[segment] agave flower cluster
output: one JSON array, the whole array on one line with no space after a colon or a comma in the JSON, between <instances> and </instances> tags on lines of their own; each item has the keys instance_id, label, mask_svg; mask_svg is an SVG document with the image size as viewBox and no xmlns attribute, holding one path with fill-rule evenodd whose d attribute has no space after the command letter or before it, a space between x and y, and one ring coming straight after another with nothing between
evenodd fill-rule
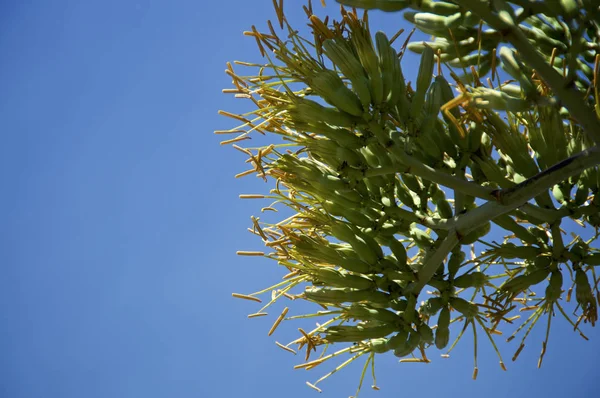
<instances>
[{"instance_id":1,"label":"agave flower cluster","mask_svg":"<svg viewBox=\"0 0 600 398\"><path fill-rule=\"evenodd\" d=\"M526 330L513 361L523 348L525 339L538 320L547 316L547 327L558 312L583 336L579 324L597 322L598 280L593 267L600 265L600 252L595 244L600 224L600 181L597 118L593 106L597 104L598 34L586 20L575 24L575 10L544 13L543 2L525 2L536 6L520 13L501 1L482 11L482 1L448 3L429 1L356 1L340 1L352 6L396 11L412 5L417 11L404 14L418 28L436 37L434 42L398 44L399 33L390 38L369 28L368 13L342 7L339 20L316 17L310 3L305 8L312 36L303 37L289 25L279 2L274 2L279 24L262 34L254 28L245 34L254 37L265 63L235 62L254 71L249 75L239 74L228 64L233 87L223 91L252 102L254 110L242 115L220 111L242 124L216 133L236 135L223 142L246 154L251 168L237 176L256 175L274 183L270 193L240 196L273 200L262 212L288 207L294 214L272 225L253 217L252 232L264 241L266 252L241 251L237 254L267 256L289 271L278 284L252 294L233 295L260 302L259 295L271 292L271 300L251 317L267 315L265 310L279 299L315 302L316 313L287 317L288 307L274 322L271 335L282 320L319 317L320 324L287 345L277 344L289 351L306 348L306 362L296 368L311 369L334 357L349 355L348 359L310 386L318 390L317 384L359 357L366 357L363 376L377 354L391 352L405 362L428 362L428 349L451 350L468 327L472 328L476 348L478 330L488 337L505 368L494 338L505 323L517 323L519 309L532 312L509 339ZM406 48L422 54L416 80L407 82L400 63ZM568 242L561 224L569 221L596 230L588 241L576 236ZM505 39L521 51L543 34L535 62L509 47L497 47ZM242 147L253 133L273 137L265 147ZM560 301L570 301L575 288L576 319L569 316ZM505 236L501 242L485 241L492 228ZM453 344L449 346L451 324L462 325ZM546 62L552 73L547 75L535 64ZM342 344L342 348L327 355L327 346ZM499 65L511 80L500 81ZM311 361L310 354L322 348L321 355ZM474 244L486 246L477 256ZM451 67L463 70L460 78ZM539 361L545 353L547 334Z\"/></svg>"}]
</instances>

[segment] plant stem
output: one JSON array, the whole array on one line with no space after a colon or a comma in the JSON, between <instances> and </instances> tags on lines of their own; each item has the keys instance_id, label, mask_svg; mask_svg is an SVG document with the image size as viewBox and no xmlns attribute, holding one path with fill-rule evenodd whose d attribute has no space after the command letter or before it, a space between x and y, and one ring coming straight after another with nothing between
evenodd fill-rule
<instances>
[{"instance_id":1,"label":"plant stem","mask_svg":"<svg viewBox=\"0 0 600 398\"><path fill-rule=\"evenodd\" d=\"M494 189L483 187L476 183L465 180L437 170L425 164L403 151L396 149L395 157L398 159L398 163L388 166L370 169L365 172L365 177L401 173L409 173L463 193L464 194L488 200L492 198L491 194Z\"/></svg>"},{"instance_id":2,"label":"plant stem","mask_svg":"<svg viewBox=\"0 0 600 398\"><path fill-rule=\"evenodd\" d=\"M595 143L600 143L600 125L593 110L587 106L583 100L582 95L570 82L565 80L553 67L546 62L516 24L511 24L506 22L492 12L488 1L456 0L456 3L476 13L491 27L502 33L507 40L513 45L520 55L545 81L575 119L579 122L590 139Z\"/></svg>"},{"instance_id":3,"label":"plant stem","mask_svg":"<svg viewBox=\"0 0 600 398\"><path fill-rule=\"evenodd\" d=\"M458 237L466 235L486 222L511 211L521 206L529 200L550 188L554 185L572 176L580 173L586 169L600 164L600 146L594 146L561 162L517 185L508 189L500 191L498 201L491 201L466 213L455 218L455 229L450 230L446 238L433 254L425 260L423 266L419 272L419 281L412 291L417 293L428 282L444 259L458 243Z\"/></svg>"}]
</instances>

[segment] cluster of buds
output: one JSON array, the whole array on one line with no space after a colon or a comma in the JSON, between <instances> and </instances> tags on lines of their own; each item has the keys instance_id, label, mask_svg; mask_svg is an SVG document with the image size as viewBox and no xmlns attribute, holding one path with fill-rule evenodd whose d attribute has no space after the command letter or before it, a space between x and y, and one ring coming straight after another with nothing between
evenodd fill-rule
<instances>
[{"instance_id":1,"label":"cluster of buds","mask_svg":"<svg viewBox=\"0 0 600 398\"><path fill-rule=\"evenodd\" d=\"M250 295L233 294L237 297L260 302L259 295L271 292L271 300L251 317L267 315L264 311L281 298L314 302L321 310L311 314L288 316L287 306L268 333L272 334L282 320L320 317L325 320L287 345L277 344L285 350L295 352L290 346L306 347L306 360L296 368L309 369L347 353L350 358L310 386L318 390L317 384L359 357L366 357L364 374L377 355L391 351L404 362L428 362L427 349L445 350L449 346L451 324L463 323L462 329L443 356L447 356L470 325L475 339L474 379L477 375L477 330L484 331L497 353L503 370L505 366L494 339L503 325L516 323L520 311L534 310L509 339L528 326L514 359L518 356L532 327L545 314L549 325L556 308L581 335L580 322L595 324L597 319L598 281L593 268L600 264L600 249L594 248L600 224L600 151L597 138L588 128L599 123L593 105L597 103L598 56L586 18L578 25L569 1L561 1L559 8L538 2L525 14L500 0L482 16L482 1L339 1L347 5L391 11L412 7L418 10L404 15L421 30L437 37L434 42L395 45L399 33L389 38L382 32L371 33L367 14L341 7L341 20L317 17L310 3L304 7L313 36L307 40L288 24L280 2L274 2L281 34L268 22L269 32L249 31L266 62L262 64L235 62L258 71L253 75L239 75L229 63L226 71L235 87L223 91L252 102L256 109L243 115L220 111L242 125L215 133L236 135L223 142L248 155L251 168L235 177L254 174L276 184L269 193L240 196L274 200L263 212L285 206L295 214L274 224L253 217L251 232L263 239L267 252L242 251L237 254L265 256L288 270L280 283ZM545 31L538 61L550 65L551 76L525 66L529 61L508 47L496 48L501 41L512 38L520 45L529 45ZM401 65L402 55L407 48L422 54L415 82L406 82ZM576 235L570 244L563 241L562 221L591 226L596 232L586 240ZM239 147L255 133L280 136L264 147ZM579 318L572 320L559 302L571 299L574 286ZM502 243L486 241L492 228L505 233ZM560 71L573 85L556 87L553 80ZM471 66L471 73L458 77L451 68ZM353 343L326 356L329 344ZM552 46L567 30L570 41L562 47ZM323 355L310 361L310 353L323 346ZM501 83L499 65L511 80ZM586 1L587 17L597 10ZM573 89L577 94L575 105L569 101ZM535 287L546 283L545 295ZM545 338L539 364L547 348ZM487 247L476 256L476 247ZM483 21L492 28L482 31ZM573 285L563 291L569 278Z\"/></svg>"}]
</instances>

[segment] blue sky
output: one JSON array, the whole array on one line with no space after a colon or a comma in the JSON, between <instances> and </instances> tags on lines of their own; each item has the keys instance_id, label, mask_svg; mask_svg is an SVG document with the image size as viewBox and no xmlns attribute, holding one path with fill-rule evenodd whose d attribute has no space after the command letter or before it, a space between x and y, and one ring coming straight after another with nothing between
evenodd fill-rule
<instances>
[{"instance_id":1,"label":"blue sky","mask_svg":"<svg viewBox=\"0 0 600 398\"><path fill-rule=\"evenodd\" d=\"M0 280L0 396L13 398L180 397L301 397L315 395L303 382L316 380L330 368L324 367L308 372L291 369L300 359L275 347L274 341L289 342L306 322L286 323L270 338L266 335L274 317L247 320L246 315L260 308L254 303L232 299L231 292L251 292L276 282L282 273L271 261L236 257L235 250L260 250L260 242L245 231L264 203L237 199L240 193L266 192L269 186L252 177L236 180L232 176L245 169L244 156L229 147L221 147L213 130L234 127L230 121L216 114L219 109L242 111L244 106L219 92L231 84L224 72L226 60L258 60L254 42L241 34L253 24L263 28L267 18L274 19L271 1L106 1L15 2L2 4L0 18L0 127L3 137L0 152L2 226L0 233L2 276ZM468 339L460 343L451 359L436 359L432 364L398 364L393 355L377 361L379 393L364 387L363 397L396 397L406 395L515 397L580 395L592 396L600 346L597 330L585 328L592 341L583 341L557 318L543 368L536 370L543 328L537 328L517 363L509 362L516 344L504 350L509 372L501 372L488 344L481 340L478 381L471 381L472 347ZM360 366L353 366L322 384L324 398L353 395ZM372 25L393 34L403 22L399 15L372 14ZM301 2L285 2L290 19L302 21ZM405 58L405 76L415 79L415 58Z\"/></svg>"}]
</instances>

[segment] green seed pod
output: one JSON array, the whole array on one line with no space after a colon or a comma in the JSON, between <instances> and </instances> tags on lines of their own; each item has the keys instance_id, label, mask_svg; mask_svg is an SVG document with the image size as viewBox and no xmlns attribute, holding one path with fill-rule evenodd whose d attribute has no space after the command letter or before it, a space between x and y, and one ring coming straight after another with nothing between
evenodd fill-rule
<instances>
[{"instance_id":1,"label":"green seed pod","mask_svg":"<svg viewBox=\"0 0 600 398\"><path fill-rule=\"evenodd\" d=\"M415 319L415 309L417 300L416 296L412 294L408 294L407 301L407 307L403 315L404 321L408 324L412 323Z\"/></svg>"},{"instance_id":2,"label":"green seed pod","mask_svg":"<svg viewBox=\"0 0 600 398\"><path fill-rule=\"evenodd\" d=\"M320 267L322 268L315 269L308 271L318 282L335 287L344 287L358 289L368 289L374 287L374 281L364 276L345 273L343 273L332 268Z\"/></svg>"},{"instance_id":3,"label":"green seed pod","mask_svg":"<svg viewBox=\"0 0 600 398\"><path fill-rule=\"evenodd\" d=\"M378 31L375 35L375 39L379 60L379 64L381 72L383 84L383 96L384 102L388 101L394 82L394 74L395 64L397 61L397 54L393 48L391 47L388 39L384 32Z\"/></svg>"},{"instance_id":4,"label":"green seed pod","mask_svg":"<svg viewBox=\"0 0 600 398\"><path fill-rule=\"evenodd\" d=\"M402 173L401 177L405 185L411 190L416 193L422 192L423 188L423 187L418 178L413 175Z\"/></svg>"},{"instance_id":5,"label":"green seed pod","mask_svg":"<svg viewBox=\"0 0 600 398\"><path fill-rule=\"evenodd\" d=\"M333 141L336 145L355 150L361 148L364 144L362 138L350 131L347 127L352 127L325 123L329 123L326 118L334 120L342 113L333 108L324 108L327 114L322 121L305 122L292 119L288 120L288 127L297 131L319 134ZM300 107L291 111L290 114L296 118L306 118L305 114L299 117ZM357 123L355 121L351 123Z\"/></svg>"},{"instance_id":6,"label":"green seed pod","mask_svg":"<svg viewBox=\"0 0 600 398\"><path fill-rule=\"evenodd\" d=\"M370 327L341 325L339 326L330 326L325 331L325 339L329 342L333 343L338 342L358 342L369 339L378 338L382 338L392 333L397 329L391 325L372 326Z\"/></svg>"},{"instance_id":7,"label":"green seed pod","mask_svg":"<svg viewBox=\"0 0 600 398\"><path fill-rule=\"evenodd\" d=\"M362 180L366 187L369 192L369 194L373 199L380 198L382 194L381 189L386 186L387 182L385 178L381 176L375 176L367 178Z\"/></svg>"},{"instance_id":8,"label":"green seed pod","mask_svg":"<svg viewBox=\"0 0 600 398\"><path fill-rule=\"evenodd\" d=\"M536 247L532 246L516 246L514 243L508 242L493 250L498 255L506 259L510 259L519 258L531 260L535 259L535 257L542 253L542 250Z\"/></svg>"},{"instance_id":9,"label":"green seed pod","mask_svg":"<svg viewBox=\"0 0 600 398\"><path fill-rule=\"evenodd\" d=\"M434 63L434 53L431 48L427 48L423 51L419 68L415 93L412 99L410 114L413 119L417 119L423 109L426 94L432 79Z\"/></svg>"},{"instance_id":10,"label":"green seed pod","mask_svg":"<svg viewBox=\"0 0 600 398\"><path fill-rule=\"evenodd\" d=\"M366 234L365 236L355 236L355 239L349 242L356 253L358 257L369 264L373 265L377 263L380 259L384 257L379 246L379 251L373 249L373 247L363 238L366 238Z\"/></svg>"},{"instance_id":11,"label":"green seed pod","mask_svg":"<svg viewBox=\"0 0 600 398\"><path fill-rule=\"evenodd\" d=\"M402 329L400 331L389 339L387 343L387 348L391 350L395 350L397 348L406 344L408 338L409 332L408 330Z\"/></svg>"},{"instance_id":12,"label":"green seed pod","mask_svg":"<svg viewBox=\"0 0 600 398\"><path fill-rule=\"evenodd\" d=\"M560 299L560 296L562 292L563 278L562 273L558 270L551 273L550 281L546 289L545 293L545 297L547 301L551 303L555 302Z\"/></svg>"},{"instance_id":13,"label":"green seed pod","mask_svg":"<svg viewBox=\"0 0 600 398\"><path fill-rule=\"evenodd\" d=\"M450 319L450 312L448 307L443 307L439 316L438 321L438 326L436 330L435 337L435 344L438 349L444 349L447 345L449 341L449 337L450 333L449 329Z\"/></svg>"},{"instance_id":14,"label":"green seed pod","mask_svg":"<svg viewBox=\"0 0 600 398\"><path fill-rule=\"evenodd\" d=\"M383 167L390 166L393 164L387 150L379 143L374 142L364 147L369 149L372 154L376 157L379 165Z\"/></svg>"},{"instance_id":15,"label":"green seed pod","mask_svg":"<svg viewBox=\"0 0 600 398\"><path fill-rule=\"evenodd\" d=\"M367 274L372 272L371 266L367 263L360 259L355 256L351 256L349 257L342 257L336 262L334 264L339 266L344 269L353 272Z\"/></svg>"},{"instance_id":16,"label":"green seed pod","mask_svg":"<svg viewBox=\"0 0 600 398\"><path fill-rule=\"evenodd\" d=\"M348 208L339 215L343 217L350 223L359 227L368 228L374 226L374 221L372 220L364 214L359 211L356 211Z\"/></svg>"},{"instance_id":17,"label":"green seed pod","mask_svg":"<svg viewBox=\"0 0 600 398\"><path fill-rule=\"evenodd\" d=\"M499 111L522 112L528 110L530 106L528 101L520 98L516 98L500 91L481 87L473 94L473 98L477 107L483 109L491 109Z\"/></svg>"},{"instance_id":18,"label":"green seed pod","mask_svg":"<svg viewBox=\"0 0 600 398\"><path fill-rule=\"evenodd\" d=\"M479 166L476 162L473 162L469 167L474 181L480 184L481 184L488 181L487 178Z\"/></svg>"},{"instance_id":19,"label":"green seed pod","mask_svg":"<svg viewBox=\"0 0 600 398\"><path fill-rule=\"evenodd\" d=\"M408 355L414 351L419 345L421 341L421 335L417 332L411 329L409 333L408 339L407 339L405 344L398 346L394 351L394 355L397 357L403 357Z\"/></svg>"},{"instance_id":20,"label":"green seed pod","mask_svg":"<svg viewBox=\"0 0 600 398\"><path fill-rule=\"evenodd\" d=\"M396 311L402 312L406 310L408 302L404 299L393 299L395 300L390 300L389 303L390 308Z\"/></svg>"},{"instance_id":21,"label":"green seed pod","mask_svg":"<svg viewBox=\"0 0 600 398\"><path fill-rule=\"evenodd\" d=\"M423 131L421 135L419 135L416 141L419 148L423 151L422 155L430 156L431 160L429 163L436 162L443 160L443 150L437 140L435 136L430 131Z\"/></svg>"},{"instance_id":22,"label":"green seed pod","mask_svg":"<svg viewBox=\"0 0 600 398\"><path fill-rule=\"evenodd\" d=\"M434 243L433 239L424 231L413 225L410 230L410 236L419 248L426 250L432 247Z\"/></svg>"},{"instance_id":23,"label":"green seed pod","mask_svg":"<svg viewBox=\"0 0 600 398\"><path fill-rule=\"evenodd\" d=\"M403 10L409 6L408 2L405 0L336 0L341 4L350 7L354 7L364 9L378 9L387 12L399 11Z\"/></svg>"},{"instance_id":24,"label":"green seed pod","mask_svg":"<svg viewBox=\"0 0 600 398\"><path fill-rule=\"evenodd\" d=\"M436 210L440 216L441 217L446 219L454 217L453 216L453 212L452 208L450 204L447 200L443 199L436 202Z\"/></svg>"},{"instance_id":25,"label":"green seed pod","mask_svg":"<svg viewBox=\"0 0 600 398\"><path fill-rule=\"evenodd\" d=\"M371 103L371 98L368 79L362 66L359 61L352 52L347 50L345 46L327 38L323 43L323 50L325 54L352 83L352 89L357 95L361 103L364 110L368 110Z\"/></svg>"},{"instance_id":26,"label":"green seed pod","mask_svg":"<svg viewBox=\"0 0 600 398\"><path fill-rule=\"evenodd\" d=\"M398 198L400 202L404 204L410 208L414 208L415 204L414 200L407 187L405 186L397 180L395 186L395 193Z\"/></svg>"},{"instance_id":27,"label":"green seed pod","mask_svg":"<svg viewBox=\"0 0 600 398\"><path fill-rule=\"evenodd\" d=\"M581 206L586 202L588 195L588 188L582 185L578 185L575 196L574 201L574 205L577 206Z\"/></svg>"},{"instance_id":28,"label":"green seed pod","mask_svg":"<svg viewBox=\"0 0 600 398\"><path fill-rule=\"evenodd\" d=\"M550 272L550 269L538 269L528 274L517 276L507 281L500 286L498 290L512 294L516 294L520 293L520 292L540 283L545 280Z\"/></svg>"},{"instance_id":29,"label":"green seed pod","mask_svg":"<svg viewBox=\"0 0 600 398\"><path fill-rule=\"evenodd\" d=\"M390 350L387 346L389 339L385 338L380 338L378 339L371 339L369 343L370 352L371 351L380 354L384 353Z\"/></svg>"},{"instance_id":30,"label":"green seed pod","mask_svg":"<svg viewBox=\"0 0 600 398\"><path fill-rule=\"evenodd\" d=\"M483 134L483 130L480 125L474 122L471 122L469 128L468 133L466 139L467 140L466 151L474 154L478 152L480 148ZM473 160L478 160L473 157L472 157Z\"/></svg>"},{"instance_id":31,"label":"green seed pod","mask_svg":"<svg viewBox=\"0 0 600 398\"><path fill-rule=\"evenodd\" d=\"M418 3L419 10L424 12L428 12L433 14L446 16L455 14L461 10L458 5L452 3L441 1L435 1L425 0ZM387 4L387 2L399 2L404 0L385 0Z\"/></svg>"},{"instance_id":32,"label":"green seed pod","mask_svg":"<svg viewBox=\"0 0 600 398\"><path fill-rule=\"evenodd\" d=\"M398 269L405 269L407 264L407 253L405 248L403 244L394 238L393 237L387 241L386 246L388 246L392 252L397 261Z\"/></svg>"},{"instance_id":33,"label":"green seed pod","mask_svg":"<svg viewBox=\"0 0 600 398\"><path fill-rule=\"evenodd\" d=\"M471 319L477 316L479 312L477 305L470 302L459 297L452 297L450 300L450 305L456 310L466 317L467 319Z\"/></svg>"},{"instance_id":34,"label":"green seed pod","mask_svg":"<svg viewBox=\"0 0 600 398\"><path fill-rule=\"evenodd\" d=\"M554 197L557 201L558 202L563 205L566 205L570 197L570 193L565 190L566 187L559 185L555 185L552 189L552 193Z\"/></svg>"},{"instance_id":35,"label":"green seed pod","mask_svg":"<svg viewBox=\"0 0 600 398\"><path fill-rule=\"evenodd\" d=\"M434 121L434 123L429 134L433 139L438 141L440 150L449 156L453 160L459 159L458 150L456 145L454 141L453 135L449 131L449 126L448 126L437 117L430 119ZM424 182L428 180L422 180Z\"/></svg>"},{"instance_id":36,"label":"green seed pod","mask_svg":"<svg viewBox=\"0 0 600 398\"><path fill-rule=\"evenodd\" d=\"M473 272L466 274L464 274L455 279L453 283L454 286L460 288L474 288L479 289L486 285L488 281L487 275L481 272Z\"/></svg>"},{"instance_id":37,"label":"green seed pod","mask_svg":"<svg viewBox=\"0 0 600 398\"><path fill-rule=\"evenodd\" d=\"M432 193L430 193L431 200L434 202L436 202L440 200L444 200L446 199L444 191L438 188Z\"/></svg>"},{"instance_id":38,"label":"green seed pod","mask_svg":"<svg viewBox=\"0 0 600 398\"><path fill-rule=\"evenodd\" d=\"M328 197L329 199L322 200L322 204L325 209L332 214L338 216L344 216L347 209L354 210L358 210L360 207L360 203L354 202L345 196L343 195L336 194L330 191L325 191L324 188L316 184L311 187L313 188L306 187L305 189L320 198Z\"/></svg>"},{"instance_id":39,"label":"green seed pod","mask_svg":"<svg viewBox=\"0 0 600 398\"><path fill-rule=\"evenodd\" d=\"M500 85L499 90L513 97L517 98L521 98L522 96L522 90L520 86L519 85L511 84L505 84L501 86Z\"/></svg>"},{"instance_id":40,"label":"green seed pod","mask_svg":"<svg viewBox=\"0 0 600 398\"><path fill-rule=\"evenodd\" d=\"M376 281L377 288L381 290L389 293L393 296L403 293L403 286L407 283L402 280L397 281L390 278L386 275L387 276L378 277Z\"/></svg>"},{"instance_id":41,"label":"green seed pod","mask_svg":"<svg viewBox=\"0 0 600 398\"><path fill-rule=\"evenodd\" d=\"M360 149L361 156L362 155L363 156L366 162L369 166L373 168L377 168L381 165L380 160L377 155L373 152L372 147L364 147Z\"/></svg>"},{"instance_id":42,"label":"green seed pod","mask_svg":"<svg viewBox=\"0 0 600 398\"><path fill-rule=\"evenodd\" d=\"M355 239L355 232L348 224L341 222L337 222L330 225L331 234L336 238L342 241L349 243Z\"/></svg>"},{"instance_id":43,"label":"green seed pod","mask_svg":"<svg viewBox=\"0 0 600 398\"><path fill-rule=\"evenodd\" d=\"M426 300L424 304L420 307L419 312L425 316L428 317L434 316L442 308L443 302L442 298L438 297L431 297Z\"/></svg>"},{"instance_id":44,"label":"green seed pod","mask_svg":"<svg viewBox=\"0 0 600 398\"><path fill-rule=\"evenodd\" d=\"M466 67L481 65L485 58L485 54L473 53L474 54L465 55L448 61L448 65L457 68L468 68Z\"/></svg>"},{"instance_id":45,"label":"green seed pod","mask_svg":"<svg viewBox=\"0 0 600 398\"><path fill-rule=\"evenodd\" d=\"M594 254L588 255L582 258L582 262L588 265L596 266L600 265L600 253L596 253Z\"/></svg>"},{"instance_id":46,"label":"green seed pod","mask_svg":"<svg viewBox=\"0 0 600 398\"><path fill-rule=\"evenodd\" d=\"M569 255L570 254L572 258L571 260L575 262L579 261L583 258L587 256L589 251L589 247L584 243L580 241L578 241L573 245L569 251Z\"/></svg>"},{"instance_id":47,"label":"green seed pod","mask_svg":"<svg viewBox=\"0 0 600 398\"><path fill-rule=\"evenodd\" d=\"M507 179L505 173L493 160L489 160L485 161L476 156L475 160L488 180L499 185L502 188L508 188L515 185Z\"/></svg>"},{"instance_id":48,"label":"green seed pod","mask_svg":"<svg viewBox=\"0 0 600 398\"><path fill-rule=\"evenodd\" d=\"M550 267L553 263L553 261L551 257L547 256L537 256L531 264L533 266L533 270L544 269L542 270L550 269Z\"/></svg>"},{"instance_id":49,"label":"green seed pod","mask_svg":"<svg viewBox=\"0 0 600 398\"><path fill-rule=\"evenodd\" d=\"M371 249L372 251L376 253L378 259L383 259L385 256L381 247L374 238L365 233L362 232L362 231L358 231L360 232L357 232L357 238L361 238Z\"/></svg>"},{"instance_id":50,"label":"green seed pod","mask_svg":"<svg viewBox=\"0 0 600 398\"><path fill-rule=\"evenodd\" d=\"M323 288L319 289L313 288L308 288L304 291L304 295L310 300L312 300L322 304L339 304L347 302L359 302L363 301L367 302L371 305L387 305L390 298L388 294L374 290L356 290L344 288Z\"/></svg>"},{"instance_id":51,"label":"green seed pod","mask_svg":"<svg viewBox=\"0 0 600 398\"><path fill-rule=\"evenodd\" d=\"M421 337L421 342L422 342L426 344L432 344L434 341L434 335L433 331L427 324L423 323L422 323L418 326L417 330Z\"/></svg>"},{"instance_id":52,"label":"green seed pod","mask_svg":"<svg viewBox=\"0 0 600 398\"><path fill-rule=\"evenodd\" d=\"M591 225L595 227L600 227L600 215L598 214L587 215L587 222Z\"/></svg>"},{"instance_id":53,"label":"green seed pod","mask_svg":"<svg viewBox=\"0 0 600 398\"><path fill-rule=\"evenodd\" d=\"M584 310L591 304L589 303L595 303L595 301L589 281L587 275L581 268L577 268L575 272L575 284L576 298L577 302L581 305Z\"/></svg>"},{"instance_id":54,"label":"green seed pod","mask_svg":"<svg viewBox=\"0 0 600 398\"><path fill-rule=\"evenodd\" d=\"M448 26L447 17L431 13L417 13L412 17L413 21L419 28L423 27L424 29L433 30L433 31L442 29L446 29Z\"/></svg>"},{"instance_id":55,"label":"green seed pod","mask_svg":"<svg viewBox=\"0 0 600 398\"><path fill-rule=\"evenodd\" d=\"M454 251L453 251L448 262L448 268L449 276L452 280L460 268L464 260L465 260L466 254L459 249Z\"/></svg>"},{"instance_id":56,"label":"green seed pod","mask_svg":"<svg viewBox=\"0 0 600 398\"><path fill-rule=\"evenodd\" d=\"M426 47L430 47L437 53L438 50L441 50L442 54L448 53L451 48L451 43L444 38L437 38L437 40L430 42L420 41L416 42L410 42L407 47L409 50L418 54L422 54ZM449 57L447 56L442 58L445 62Z\"/></svg>"},{"instance_id":57,"label":"green seed pod","mask_svg":"<svg viewBox=\"0 0 600 398\"><path fill-rule=\"evenodd\" d=\"M547 244L549 243L549 237L545 229L540 229L542 228L532 226L527 229L530 234L534 236L538 239L538 243Z\"/></svg>"},{"instance_id":58,"label":"green seed pod","mask_svg":"<svg viewBox=\"0 0 600 398\"><path fill-rule=\"evenodd\" d=\"M515 54L513 50L507 47L503 46L498 53L501 63L502 68L510 75L518 80L523 90L527 95L534 94L536 90L531 80L527 74L523 72L523 67L520 62L516 59Z\"/></svg>"},{"instance_id":59,"label":"green seed pod","mask_svg":"<svg viewBox=\"0 0 600 398\"><path fill-rule=\"evenodd\" d=\"M529 230L524 227L520 225L510 216L505 214L492 220L494 223L507 230L513 232L516 237L527 243L531 244L535 244L539 243L538 237L532 234Z\"/></svg>"},{"instance_id":60,"label":"green seed pod","mask_svg":"<svg viewBox=\"0 0 600 398\"><path fill-rule=\"evenodd\" d=\"M326 107L314 101L304 98L299 97L295 99L294 103L288 106L287 110L289 115L292 120L311 124L314 126L320 123L326 123L332 126L341 127L353 127L357 121L353 116L345 112L341 112L335 108Z\"/></svg>"},{"instance_id":61,"label":"green seed pod","mask_svg":"<svg viewBox=\"0 0 600 398\"><path fill-rule=\"evenodd\" d=\"M319 242L308 237L304 235L299 236L299 240L295 242L296 246L295 249L304 256L307 257L330 263L334 263L340 259L340 254L336 250L329 246L324 245Z\"/></svg>"},{"instance_id":62,"label":"green seed pod","mask_svg":"<svg viewBox=\"0 0 600 398\"><path fill-rule=\"evenodd\" d=\"M372 103L377 107L381 106L383 99L383 84L378 57L375 51L371 37L365 26L361 24L352 24L351 29L352 31L350 37L352 43L355 49L361 63L365 70L369 80L369 84L371 93Z\"/></svg>"},{"instance_id":63,"label":"green seed pod","mask_svg":"<svg viewBox=\"0 0 600 398\"><path fill-rule=\"evenodd\" d=\"M423 111L419 117L418 122L421 131L427 133L435 129L438 122L438 115L443 104L442 91L441 85L436 78L430 86L427 92Z\"/></svg>"},{"instance_id":64,"label":"green seed pod","mask_svg":"<svg viewBox=\"0 0 600 398\"><path fill-rule=\"evenodd\" d=\"M368 308L367 306L359 304L353 304L347 309L346 314L347 318L351 319L355 319L363 321L377 321L385 323L392 325L398 325L402 324L402 318L391 311L381 308Z\"/></svg>"},{"instance_id":65,"label":"green seed pod","mask_svg":"<svg viewBox=\"0 0 600 398\"><path fill-rule=\"evenodd\" d=\"M556 48L557 52L562 54L566 53L569 49L566 44L561 41L554 39L548 35L545 34L542 30L535 27L523 27L522 31L523 31L528 38L535 43L538 47L542 49L548 54Z\"/></svg>"},{"instance_id":66,"label":"green seed pod","mask_svg":"<svg viewBox=\"0 0 600 398\"><path fill-rule=\"evenodd\" d=\"M361 102L354 92L347 87L337 73L331 70L323 70L309 79L309 84L311 88L327 102L342 111L354 116L362 117L363 110Z\"/></svg>"},{"instance_id":67,"label":"green seed pod","mask_svg":"<svg viewBox=\"0 0 600 398\"><path fill-rule=\"evenodd\" d=\"M489 134L483 133L482 132L481 143L481 149L485 156L491 156L492 148L493 150L493 144L492 139Z\"/></svg>"},{"instance_id":68,"label":"green seed pod","mask_svg":"<svg viewBox=\"0 0 600 398\"><path fill-rule=\"evenodd\" d=\"M460 239L460 243L463 245L474 244L476 241L489 233L491 229L491 223L488 221L467 234Z\"/></svg>"},{"instance_id":69,"label":"green seed pod","mask_svg":"<svg viewBox=\"0 0 600 398\"><path fill-rule=\"evenodd\" d=\"M342 147L338 147L336 150L336 155L340 161L344 162L353 167L360 168L364 168L367 163L363 156L357 151Z\"/></svg>"},{"instance_id":70,"label":"green seed pod","mask_svg":"<svg viewBox=\"0 0 600 398\"><path fill-rule=\"evenodd\" d=\"M409 282L413 282L417 280L416 276L412 273L413 272L408 270L403 272L397 271L383 271L381 272L385 274L385 276L392 280L396 281Z\"/></svg>"}]
</instances>

